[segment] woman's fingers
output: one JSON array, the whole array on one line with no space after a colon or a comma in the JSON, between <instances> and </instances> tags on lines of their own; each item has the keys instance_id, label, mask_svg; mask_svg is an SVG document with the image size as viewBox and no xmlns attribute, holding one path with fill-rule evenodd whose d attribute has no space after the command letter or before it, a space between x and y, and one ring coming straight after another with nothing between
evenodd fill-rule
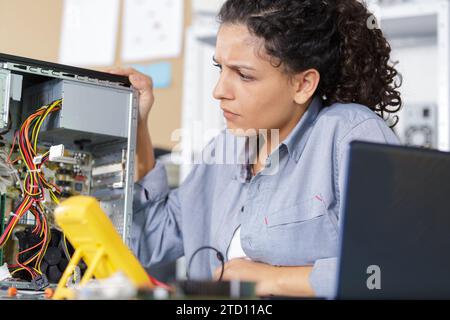
<instances>
[{"instance_id":1,"label":"woman's fingers","mask_svg":"<svg viewBox=\"0 0 450 320\"><path fill-rule=\"evenodd\" d=\"M139 90L153 89L153 82L151 78L138 71L133 68L112 68L107 70L107 72L118 75L127 76L133 86L134 87Z\"/></svg>"},{"instance_id":2,"label":"woman's fingers","mask_svg":"<svg viewBox=\"0 0 450 320\"><path fill-rule=\"evenodd\" d=\"M153 90L153 82L151 78L139 73L132 73L129 77L131 83L133 87L140 91Z\"/></svg>"},{"instance_id":3,"label":"woman's fingers","mask_svg":"<svg viewBox=\"0 0 450 320\"><path fill-rule=\"evenodd\" d=\"M152 90L153 88L153 82L151 78L136 70L133 68L129 67L127 68L110 68L106 69L106 72L110 72L109 73L128 77L130 81L133 86L134 87L139 90L148 90L148 89Z\"/></svg>"},{"instance_id":4,"label":"woman's fingers","mask_svg":"<svg viewBox=\"0 0 450 320\"><path fill-rule=\"evenodd\" d=\"M128 77L132 86L139 91L139 120L146 121L149 113L151 109L154 102L153 86L153 82L151 78L138 71L133 68L127 67L129 68L111 68L107 69L107 72L114 74Z\"/></svg>"},{"instance_id":5,"label":"woman's fingers","mask_svg":"<svg viewBox=\"0 0 450 320\"><path fill-rule=\"evenodd\" d=\"M138 71L130 67L126 68L122 68L114 67L115 68L110 68L106 69L106 73L107 72L118 75L126 76L130 76L131 74L138 73Z\"/></svg>"}]
</instances>

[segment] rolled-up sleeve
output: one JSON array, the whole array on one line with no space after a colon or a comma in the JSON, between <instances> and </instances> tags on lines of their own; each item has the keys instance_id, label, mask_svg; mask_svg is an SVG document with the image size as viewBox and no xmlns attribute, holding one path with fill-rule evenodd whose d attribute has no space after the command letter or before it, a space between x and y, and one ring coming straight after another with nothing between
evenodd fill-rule
<instances>
[{"instance_id":1,"label":"rolled-up sleeve","mask_svg":"<svg viewBox=\"0 0 450 320\"><path fill-rule=\"evenodd\" d=\"M334 298L335 292L336 279L338 260L337 256L332 258L322 259L317 260L314 265L311 273L309 279L311 285L317 297Z\"/></svg>"},{"instance_id":2,"label":"rolled-up sleeve","mask_svg":"<svg viewBox=\"0 0 450 320\"><path fill-rule=\"evenodd\" d=\"M155 202L160 200L166 197L169 193L170 189L168 185L168 180L165 168L163 164L159 161L157 161L154 168L145 176L139 181L135 183L134 188L134 193L133 210L138 211L150 201Z\"/></svg>"},{"instance_id":3,"label":"rolled-up sleeve","mask_svg":"<svg viewBox=\"0 0 450 320\"><path fill-rule=\"evenodd\" d=\"M131 248L142 264L146 267L160 263L174 260L183 255L183 248L181 226L181 212L178 189L170 190L165 167L161 162L157 161L154 169L135 184L133 204L133 218L131 234Z\"/></svg>"}]
</instances>

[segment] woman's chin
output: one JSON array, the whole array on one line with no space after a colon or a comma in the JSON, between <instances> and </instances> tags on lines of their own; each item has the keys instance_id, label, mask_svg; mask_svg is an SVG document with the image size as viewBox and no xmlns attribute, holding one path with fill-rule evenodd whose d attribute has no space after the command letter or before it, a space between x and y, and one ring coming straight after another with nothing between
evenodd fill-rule
<instances>
[{"instance_id":1,"label":"woman's chin","mask_svg":"<svg viewBox=\"0 0 450 320\"><path fill-rule=\"evenodd\" d=\"M241 128L236 126L230 125L228 122L227 125L227 131L231 134L238 137L249 137L256 136L257 134L257 130L252 128Z\"/></svg>"}]
</instances>

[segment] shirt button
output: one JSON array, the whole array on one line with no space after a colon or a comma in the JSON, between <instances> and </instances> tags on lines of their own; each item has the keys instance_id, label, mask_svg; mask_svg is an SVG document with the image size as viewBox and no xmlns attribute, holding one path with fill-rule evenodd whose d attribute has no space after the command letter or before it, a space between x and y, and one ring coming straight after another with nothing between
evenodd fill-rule
<instances>
[{"instance_id":1,"label":"shirt button","mask_svg":"<svg viewBox=\"0 0 450 320\"><path fill-rule=\"evenodd\" d=\"M241 208L241 212L244 212L245 206L242 206Z\"/></svg>"}]
</instances>

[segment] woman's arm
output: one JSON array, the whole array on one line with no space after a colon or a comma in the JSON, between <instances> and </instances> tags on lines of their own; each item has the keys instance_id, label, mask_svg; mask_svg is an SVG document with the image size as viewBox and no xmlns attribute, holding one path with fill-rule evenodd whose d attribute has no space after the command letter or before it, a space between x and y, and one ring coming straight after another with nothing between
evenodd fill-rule
<instances>
[{"instance_id":1,"label":"woman's arm","mask_svg":"<svg viewBox=\"0 0 450 320\"><path fill-rule=\"evenodd\" d=\"M135 180L136 182L140 180L149 172L155 167L156 159L155 161L154 151L148 126L147 121L138 123L137 136L137 140L135 166Z\"/></svg>"},{"instance_id":2,"label":"woman's arm","mask_svg":"<svg viewBox=\"0 0 450 320\"><path fill-rule=\"evenodd\" d=\"M223 280L236 280L256 282L256 294L259 296L267 296L271 295L282 296L311 297L316 296L310 283L309 278L313 268L312 266L279 267L243 259L234 259L226 263L224 269ZM215 272L215 278L218 279L221 272L221 266Z\"/></svg>"}]
</instances>

